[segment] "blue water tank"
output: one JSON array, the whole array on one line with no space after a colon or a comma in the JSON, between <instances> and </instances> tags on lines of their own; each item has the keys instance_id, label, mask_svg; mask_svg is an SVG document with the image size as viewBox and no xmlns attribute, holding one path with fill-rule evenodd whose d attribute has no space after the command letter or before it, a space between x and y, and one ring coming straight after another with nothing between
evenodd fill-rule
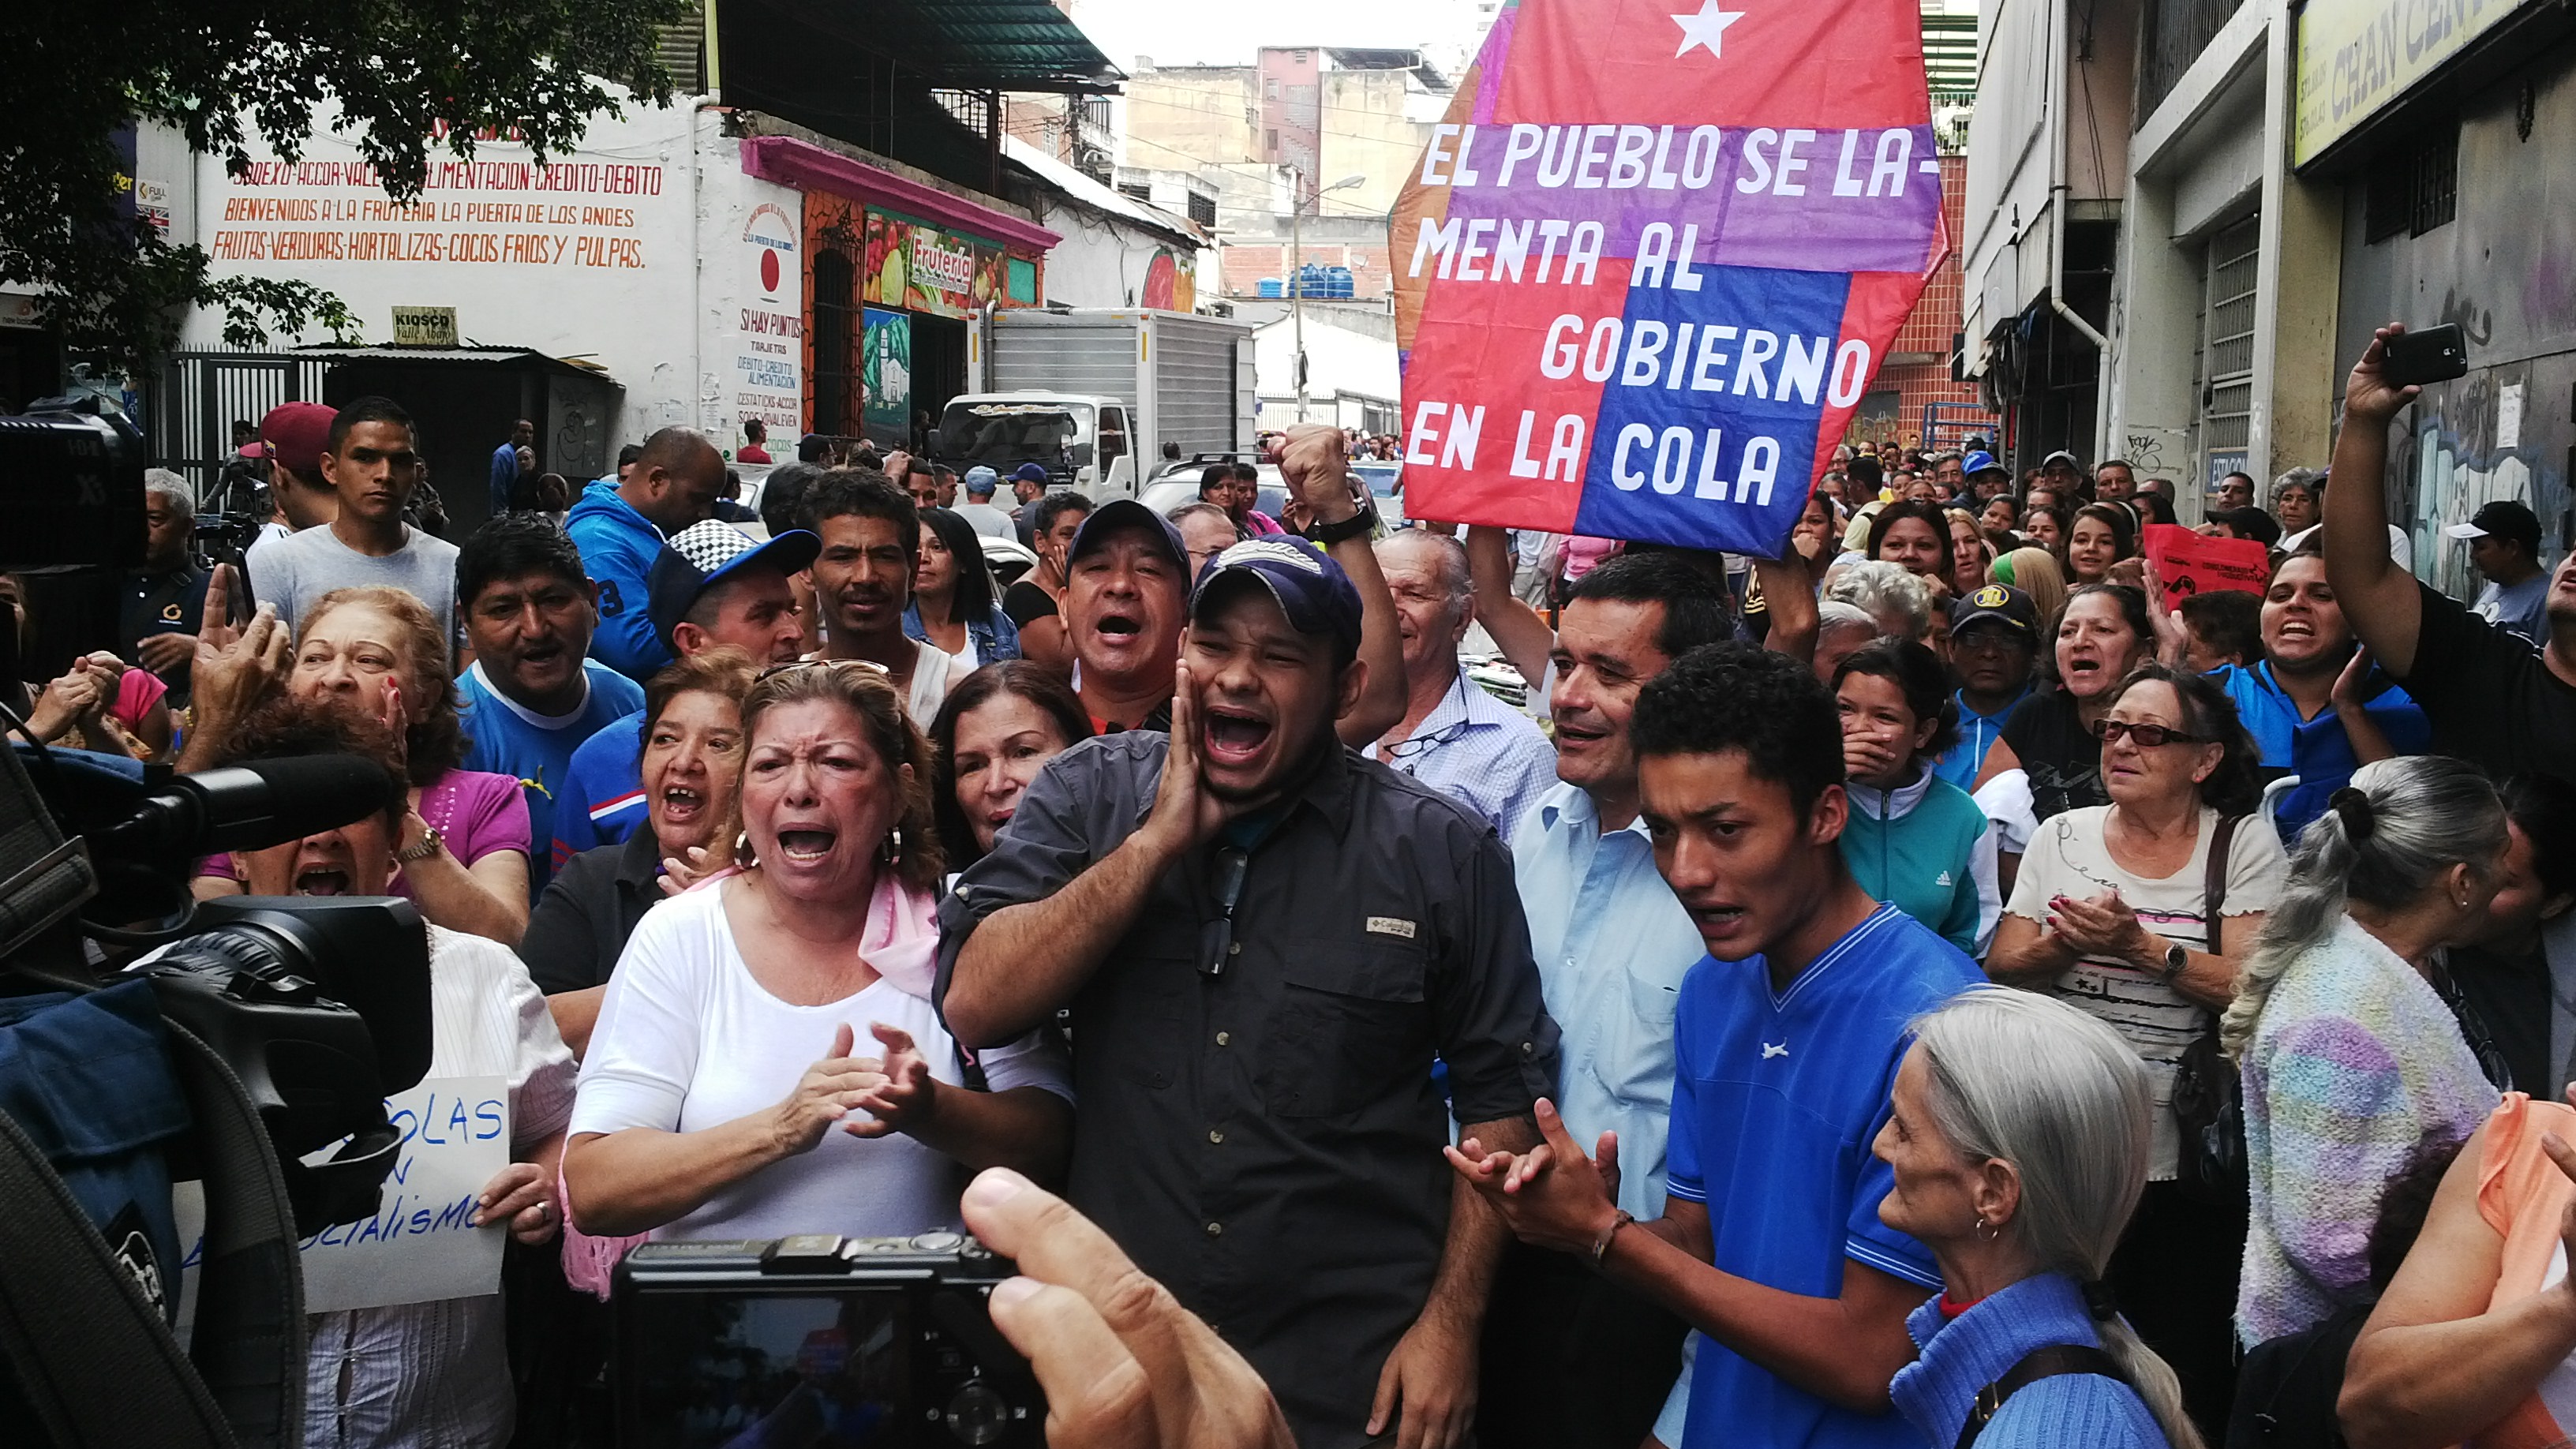
<instances>
[{"instance_id":1,"label":"blue water tank","mask_svg":"<svg viewBox=\"0 0 2576 1449\"><path fill-rule=\"evenodd\" d=\"M1284 281L1279 278L1260 278L1257 283L1257 296L1262 299L1283 299L1286 295Z\"/></svg>"},{"instance_id":2,"label":"blue water tank","mask_svg":"<svg viewBox=\"0 0 2576 1449\"><path fill-rule=\"evenodd\" d=\"M1355 297L1355 279L1351 269L1344 266L1332 266L1327 269L1328 287L1328 296L1346 301Z\"/></svg>"}]
</instances>

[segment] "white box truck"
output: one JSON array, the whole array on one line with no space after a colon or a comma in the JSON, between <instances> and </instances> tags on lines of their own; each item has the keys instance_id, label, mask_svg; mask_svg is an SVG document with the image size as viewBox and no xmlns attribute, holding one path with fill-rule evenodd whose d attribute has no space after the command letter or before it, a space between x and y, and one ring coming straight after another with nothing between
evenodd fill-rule
<instances>
[{"instance_id":1,"label":"white box truck","mask_svg":"<svg viewBox=\"0 0 2576 1449\"><path fill-rule=\"evenodd\" d=\"M1046 469L1053 487L1073 487L1098 500L1133 495L1159 464L1165 444L1177 444L1182 456L1250 450L1254 445L1254 371L1251 327L1228 320L1153 309L995 310L970 330L969 379L978 390L956 396L944 408L932 449L935 459L959 470L988 465L1007 480L1017 467L1033 461Z\"/></svg>"}]
</instances>

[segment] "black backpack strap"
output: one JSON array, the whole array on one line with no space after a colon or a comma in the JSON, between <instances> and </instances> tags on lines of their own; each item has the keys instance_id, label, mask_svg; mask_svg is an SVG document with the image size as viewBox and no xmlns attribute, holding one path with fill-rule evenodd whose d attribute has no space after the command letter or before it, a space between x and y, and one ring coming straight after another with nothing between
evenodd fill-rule
<instances>
[{"instance_id":1,"label":"black backpack strap","mask_svg":"<svg viewBox=\"0 0 2576 1449\"><path fill-rule=\"evenodd\" d=\"M1968 1449L2009 1398L2020 1389L2044 1378L2069 1375L2098 1375L2127 1384L2126 1376L2116 1359L2100 1348L2075 1345L2051 1345L2032 1350L2001 1377L1978 1391L1953 1449Z\"/></svg>"},{"instance_id":2,"label":"black backpack strap","mask_svg":"<svg viewBox=\"0 0 2576 1449\"><path fill-rule=\"evenodd\" d=\"M175 1022L165 1021L173 1068L189 1100L198 1158L204 1165L205 1225L189 1357L243 1449L269 1449L301 1443L308 1340L293 1206L265 1130L242 1084L217 1052Z\"/></svg>"},{"instance_id":3,"label":"black backpack strap","mask_svg":"<svg viewBox=\"0 0 2576 1449\"><path fill-rule=\"evenodd\" d=\"M160 1312L106 1242L23 1128L0 1111L0 1355L15 1366L15 1383L51 1443L66 1449L107 1449L111 1446L152 1445L164 1449L234 1449L235 1441L214 1398L198 1380Z\"/></svg>"},{"instance_id":4,"label":"black backpack strap","mask_svg":"<svg viewBox=\"0 0 2576 1449\"><path fill-rule=\"evenodd\" d=\"M2233 836L2244 817L2223 817L2215 827L2205 865L2204 892L2204 913L2208 954L2223 955L2223 913L2226 897Z\"/></svg>"}]
</instances>

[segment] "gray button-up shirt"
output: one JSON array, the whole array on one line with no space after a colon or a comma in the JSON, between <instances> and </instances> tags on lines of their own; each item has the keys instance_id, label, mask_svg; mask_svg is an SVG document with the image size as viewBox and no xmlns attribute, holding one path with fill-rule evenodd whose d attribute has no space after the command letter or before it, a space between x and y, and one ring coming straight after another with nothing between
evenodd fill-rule
<instances>
[{"instance_id":1,"label":"gray button-up shirt","mask_svg":"<svg viewBox=\"0 0 2576 1449\"><path fill-rule=\"evenodd\" d=\"M1453 1114L1463 1124L1523 1116L1554 1081L1558 1058L1509 858L1491 828L1445 795L1339 748L1328 753L1249 857L1229 933L1217 893L1223 835L1157 882L1138 917L1072 1003L1078 1120L1069 1196L1141 1265L1236 1346L1266 1378L1307 1449L1359 1444L1382 1362L1423 1308L1445 1240L1453 1178L1440 1153L1450 1135L1431 1067L1446 1063ZM941 995L967 936L994 910L1050 896L1128 837L1150 812L1169 744L1164 734L1139 732L1088 740L1050 761L995 845L942 906Z\"/></svg>"}]
</instances>

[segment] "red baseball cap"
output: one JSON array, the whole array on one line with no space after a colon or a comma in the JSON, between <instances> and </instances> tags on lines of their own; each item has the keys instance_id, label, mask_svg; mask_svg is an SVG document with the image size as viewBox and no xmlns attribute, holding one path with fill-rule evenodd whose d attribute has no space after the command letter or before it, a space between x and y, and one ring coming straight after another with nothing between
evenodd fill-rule
<instances>
[{"instance_id":1,"label":"red baseball cap","mask_svg":"<svg viewBox=\"0 0 2576 1449\"><path fill-rule=\"evenodd\" d=\"M289 402L272 409L264 416L259 429L263 456L283 464L292 471L311 477L321 473L321 460L328 449L328 434L337 412L334 408L310 402Z\"/></svg>"}]
</instances>

